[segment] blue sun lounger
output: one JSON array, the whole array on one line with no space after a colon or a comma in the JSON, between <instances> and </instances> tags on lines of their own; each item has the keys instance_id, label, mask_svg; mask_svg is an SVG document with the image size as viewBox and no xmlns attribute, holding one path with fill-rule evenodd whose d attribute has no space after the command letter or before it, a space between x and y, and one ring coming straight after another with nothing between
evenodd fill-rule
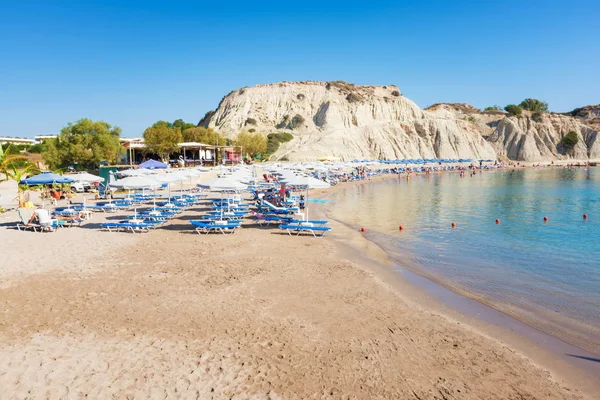
<instances>
[{"instance_id":1,"label":"blue sun lounger","mask_svg":"<svg viewBox=\"0 0 600 400\"><path fill-rule=\"evenodd\" d=\"M330 227L322 226L316 226L312 224L308 223L309 224L284 224L280 225L280 229L286 230L290 236L294 234L298 236L302 233L307 233L311 234L315 237L323 237L325 233L330 231L331 229Z\"/></svg>"},{"instance_id":2,"label":"blue sun lounger","mask_svg":"<svg viewBox=\"0 0 600 400\"><path fill-rule=\"evenodd\" d=\"M279 214L292 214L300 211L301 210L297 207L293 206L294 207L280 207L276 206L269 202L263 199L262 204L264 205L272 212Z\"/></svg>"},{"instance_id":3,"label":"blue sun lounger","mask_svg":"<svg viewBox=\"0 0 600 400\"><path fill-rule=\"evenodd\" d=\"M129 231L133 233L138 232L142 233L147 232L151 229L156 228L157 224L147 221L142 222L144 223L134 223L127 221L123 221L119 222L109 223L104 223L100 226L104 229L110 232Z\"/></svg>"},{"instance_id":4,"label":"blue sun lounger","mask_svg":"<svg viewBox=\"0 0 600 400\"><path fill-rule=\"evenodd\" d=\"M194 226L197 233L202 234L208 234L212 232L219 232L223 234L230 234L234 233L237 229L241 228L241 221L207 221L191 220L190 223Z\"/></svg>"},{"instance_id":5,"label":"blue sun lounger","mask_svg":"<svg viewBox=\"0 0 600 400\"><path fill-rule=\"evenodd\" d=\"M321 226L325 226L330 222L327 220L300 220L294 219L291 217L281 216L282 221L287 225L302 225Z\"/></svg>"}]
</instances>

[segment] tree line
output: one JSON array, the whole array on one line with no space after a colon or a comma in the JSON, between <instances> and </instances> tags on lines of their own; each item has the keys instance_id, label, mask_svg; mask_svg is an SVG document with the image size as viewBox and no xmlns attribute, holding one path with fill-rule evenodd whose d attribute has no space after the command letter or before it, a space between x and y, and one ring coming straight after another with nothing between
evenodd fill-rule
<instances>
[{"instance_id":1,"label":"tree line","mask_svg":"<svg viewBox=\"0 0 600 400\"><path fill-rule=\"evenodd\" d=\"M45 163L52 170L61 170L71 166L79 170L94 169L103 162L117 164L126 150L120 143L121 128L102 121L95 121L85 118L75 122L67 124L56 138L46 140L41 144L29 147L30 151L41 153ZM143 134L146 147L145 152L158 155L163 161L168 160L170 155L180 151L179 143L188 142L195 142L213 146L241 146L243 154L247 158L266 157L268 140L261 133L242 132L233 140L221 135L210 128L200 127L188 122L179 119L172 122L158 121L146 129Z\"/></svg>"}]
</instances>

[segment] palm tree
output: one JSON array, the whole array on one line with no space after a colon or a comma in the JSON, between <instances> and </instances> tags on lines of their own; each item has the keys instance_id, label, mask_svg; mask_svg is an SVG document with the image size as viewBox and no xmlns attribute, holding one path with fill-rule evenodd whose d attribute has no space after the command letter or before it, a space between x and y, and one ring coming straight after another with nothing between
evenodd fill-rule
<instances>
[{"instance_id":1,"label":"palm tree","mask_svg":"<svg viewBox=\"0 0 600 400\"><path fill-rule=\"evenodd\" d=\"M10 179L8 175L9 175L9 170L17 168L21 164L20 166L24 168L28 168L31 164L27 162L27 157L19 154L9 154L10 144L6 147L6 151L2 149L2 145L0 143L0 173L5 177L0 177L0 182Z\"/></svg>"}]
</instances>

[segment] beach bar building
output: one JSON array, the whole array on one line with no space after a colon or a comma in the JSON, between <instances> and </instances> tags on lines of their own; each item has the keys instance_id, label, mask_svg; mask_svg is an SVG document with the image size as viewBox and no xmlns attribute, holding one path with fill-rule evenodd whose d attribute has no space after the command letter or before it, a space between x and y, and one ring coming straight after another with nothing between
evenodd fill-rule
<instances>
[{"instance_id":1,"label":"beach bar building","mask_svg":"<svg viewBox=\"0 0 600 400\"><path fill-rule=\"evenodd\" d=\"M234 164L242 161L242 146L224 146L212 145L195 142L184 142L178 144L181 156L185 161L185 165L217 165L217 159L223 160L228 164ZM121 162L127 165L137 165L144 161L147 155L147 148L143 138L121 138L121 144L125 147L126 151ZM172 160L172 163L176 164L178 160Z\"/></svg>"}]
</instances>

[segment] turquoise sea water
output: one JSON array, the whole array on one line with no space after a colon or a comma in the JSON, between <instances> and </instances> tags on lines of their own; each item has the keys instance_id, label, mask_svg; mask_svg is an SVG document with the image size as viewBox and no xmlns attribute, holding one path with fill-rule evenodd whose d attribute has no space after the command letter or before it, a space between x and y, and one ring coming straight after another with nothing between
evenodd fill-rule
<instances>
[{"instance_id":1,"label":"turquoise sea water","mask_svg":"<svg viewBox=\"0 0 600 400\"><path fill-rule=\"evenodd\" d=\"M461 178L456 172L427 176L414 176L408 181L405 177L350 185L333 195L332 216L355 227L366 227L368 237L392 254L409 255L411 267L421 273L513 315L533 325L595 352L600 348L600 169L578 169L547 168L511 171L487 172ZM451 229L451 222L456 222L457 228ZM581 216L588 214L587 221Z\"/></svg>"}]
</instances>

